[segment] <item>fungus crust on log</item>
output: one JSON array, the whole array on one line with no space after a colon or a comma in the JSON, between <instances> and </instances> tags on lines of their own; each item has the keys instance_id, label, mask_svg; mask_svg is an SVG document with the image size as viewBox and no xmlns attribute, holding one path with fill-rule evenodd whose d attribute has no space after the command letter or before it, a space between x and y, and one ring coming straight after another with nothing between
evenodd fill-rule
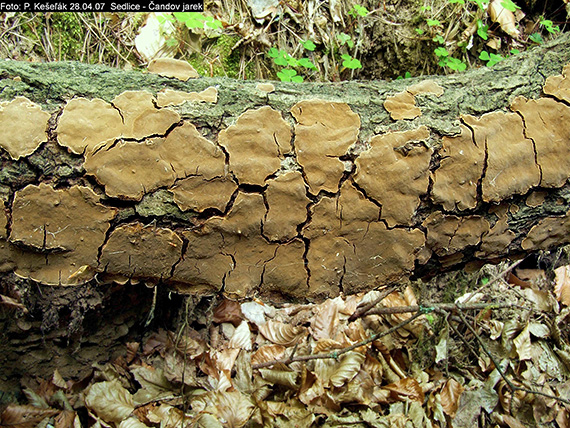
<instances>
[{"instance_id":1,"label":"fungus crust on log","mask_svg":"<svg viewBox=\"0 0 570 428\"><path fill-rule=\"evenodd\" d=\"M346 103L334 102L322 100L305 100L296 104L291 108L291 112L297 122L295 126L295 140L294 144L298 162L303 168L310 190L314 194L318 194L320 190L336 193L345 169L344 165L340 159L357 140L360 128L360 118Z\"/></svg>"},{"instance_id":2,"label":"fungus crust on log","mask_svg":"<svg viewBox=\"0 0 570 428\"><path fill-rule=\"evenodd\" d=\"M281 113L266 105L256 110L247 110L237 119L236 123L219 133L218 140L219 144L224 147L229 154L229 169L236 177L240 184L264 185L266 178L277 171L280 167L283 155L291 151L291 130L289 124L282 118Z\"/></svg>"},{"instance_id":3,"label":"fungus crust on log","mask_svg":"<svg viewBox=\"0 0 570 428\"><path fill-rule=\"evenodd\" d=\"M12 159L16 160L31 155L39 146L43 142L47 141L48 137L47 132L48 121L51 116L46 112L42 111L41 107L24 97L17 97L9 102L0 102L0 146L7 151Z\"/></svg>"},{"instance_id":4,"label":"fungus crust on log","mask_svg":"<svg viewBox=\"0 0 570 428\"><path fill-rule=\"evenodd\" d=\"M441 203L445 210L451 211L456 209L463 210L476 208L477 202L477 186L483 172L485 155L485 146L475 145L471 132L465 125L461 125L461 134L455 137L444 136L442 140L441 159L439 168L432 173L433 185L431 196L434 203Z\"/></svg>"},{"instance_id":5,"label":"fungus crust on log","mask_svg":"<svg viewBox=\"0 0 570 428\"><path fill-rule=\"evenodd\" d=\"M6 214L3 207L3 203L0 203L0 239L4 239L7 238L7 231L6 226L7 228L8 220Z\"/></svg>"},{"instance_id":6,"label":"fungus crust on log","mask_svg":"<svg viewBox=\"0 0 570 428\"><path fill-rule=\"evenodd\" d=\"M266 197L268 208L266 216L263 225L263 230L264 236L273 241L282 241L291 239L297 235L297 226L303 223L307 217L307 206L311 201L306 194L306 187L301 173L297 171L290 171L280 175L273 179L267 181Z\"/></svg>"},{"instance_id":7,"label":"fungus crust on log","mask_svg":"<svg viewBox=\"0 0 570 428\"><path fill-rule=\"evenodd\" d=\"M392 96L388 96L384 102L383 107L389 112L392 119L397 120L412 119L421 116L421 111L416 105L414 95L407 91L403 91Z\"/></svg>"},{"instance_id":8,"label":"fungus crust on log","mask_svg":"<svg viewBox=\"0 0 570 428\"><path fill-rule=\"evenodd\" d=\"M192 66L186 61L169 58L158 58L151 61L146 69L151 73L157 74L164 77L175 78L183 81L187 81L191 78L199 78L200 76Z\"/></svg>"},{"instance_id":9,"label":"fungus crust on log","mask_svg":"<svg viewBox=\"0 0 570 428\"><path fill-rule=\"evenodd\" d=\"M431 214L422 224L427 230L426 246L439 256L448 256L460 252L469 246L476 246L481 242L482 236L490 230L490 224L486 219L480 216L468 216L460 217L452 215L445 215L439 212Z\"/></svg>"},{"instance_id":10,"label":"fungus crust on log","mask_svg":"<svg viewBox=\"0 0 570 428\"><path fill-rule=\"evenodd\" d=\"M117 213L115 209L103 206L99 202L99 198L90 188L75 186L55 191L51 186L42 183L38 186L29 185L15 194L12 210L12 219L10 241L24 247L24 251L16 253L17 275L53 285L72 285L91 279L98 264L97 257L99 248L103 243L111 221Z\"/></svg>"},{"instance_id":11,"label":"fungus crust on log","mask_svg":"<svg viewBox=\"0 0 570 428\"><path fill-rule=\"evenodd\" d=\"M512 101L511 109L519 113L524 119L525 135L534 142L536 149L536 160L542 171L540 185L544 187L561 187L570 176L570 127L565 125L570 123L570 107L554 100L549 98L542 98L535 100L529 100L519 96Z\"/></svg>"},{"instance_id":12,"label":"fungus crust on log","mask_svg":"<svg viewBox=\"0 0 570 428\"><path fill-rule=\"evenodd\" d=\"M489 211L499 217L491 229L483 234L481 241L480 250L475 253L476 257L492 258L497 257L504 253L517 235L511 230L509 229L507 213L508 208L506 204L502 204L497 207Z\"/></svg>"},{"instance_id":13,"label":"fungus crust on log","mask_svg":"<svg viewBox=\"0 0 570 428\"><path fill-rule=\"evenodd\" d=\"M144 195L161 187L168 187L174 184L176 179L186 178L190 175L197 175L207 180L222 176L224 172L225 160L222 151L212 143L200 135L194 126L189 123L185 123L170 132L166 138L153 138L143 142L121 141L117 143L111 141L94 152L87 153L84 167L89 175L93 175L100 184L105 186L105 192L107 196L140 201Z\"/></svg>"},{"instance_id":14,"label":"fungus crust on log","mask_svg":"<svg viewBox=\"0 0 570 428\"><path fill-rule=\"evenodd\" d=\"M224 212L231 197L238 187L229 177L223 178L220 177L207 180L200 176L191 176L176 182L178 183L169 190L174 196L174 201L182 211L191 210L201 212L209 208L214 208L219 211Z\"/></svg>"},{"instance_id":15,"label":"fungus crust on log","mask_svg":"<svg viewBox=\"0 0 570 428\"><path fill-rule=\"evenodd\" d=\"M429 166L433 150L421 142L426 140L430 137L429 130L423 126L415 130L398 132L374 136L370 141L370 149L360 154L355 163L357 168L354 180L366 193L366 195L382 205L382 219L385 219L389 227L397 225L409 225L420 202L420 196L427 193L429 182Z\"/></svg>"},{"instance_id":16,"label":"fungus crust on log","mask_svg":"<svg viewBox=\"0 0 570 428\"><path fill-rule=\"evenodd\" d=\"M166 108L162 109L157 109L154 104L155 100L154 96L150 93L145 91L126 91L114 98L111 105L120 110L124 128L122 132L122 138L128 138L141 139L147 137L157 135L164 135L167 131L171 127L180 120L180 116L172 110Z\"/></svg>"},{"instance_id":17,"label":"fungus crust on log","mask_svg":"<svg viewBox=\"0 0 570 428\"><path fill-rule=\"evenodd\" d=\"M570 214L568 213L562 217L549 217L541 219L538 224L532 227L521 243L522 250L527 250L546 249L564 244L570 243Z\"/></svg>"},{"instance_id":18,"label":"fungus crust on log","mask_svg":"<svg viewBox=\"0 0 570 428\"><path fill-rule=\"evenodd\" d=\"M123 275L129 277L134 277L158 280L165 280L169 278L174 265L179 261L182 255L183 241L175 232L169 229L150 225L145 226L138 222L136 223L122 225L113 230L102 249L99 268L107 273Z\"/></svg>"},{"instance_id":19,"label":"fungus crust on log","mask_svg":"<svg viewBox=\"0 0 570 428\"><path fill-rule=\"evenodd\" d=\"M545 94L550 95L561 101L565 101L570 103L570 64L567 64L563 69L561 75L549 76L546 80L543 90Z\"/></svg>"},{"instance_id":20,"label":"fungus crust on log","mask_svg":"<svg viewBox=\"0 0 570 428\"><path fill-rule=\"evenodd\" d=\"M209 87L200 92L187 92L169 89L163 89L157 93L157 106L160 107L175 106L183 104L187 101L200 102L217 103L218 97L218 90L214 87Z\"/></svg>"},{"instance_id":21,"label":"fungus crust on log","mask_svg":"<svg viewBox=\"0 0 570 428\"><path fill-rule=\"evenodd\" d=\"M123 122L120 114L118 110L108 103L100 99L88 100L84 98L77 98L69 101L64 108L61 116L58 121L57 130L57 136L59 144L69 149L72 153L80 155L87 151L88 152L92 150L97 146L109 140L113 141L121 136L123 129Z\"/></svg>"},{"instance_id":22,"label":"fungus crust on log","mask_svg":"<svg viewBox=\"0 0 570 428\"><path fill-rule=\"evenodd\" d=\"M304 260L305 245L300 239L295 239L290 242L285 244L279 245L276 249L274 257L266 263L260 293L269 295L272 293L288 296L298 299L302 299L307 297L308 288L307 281L307 273Z\"/></svg>"},{"instance_id":23,"label":"fungus crust on log","mask_svg":"<svg viewBox=\"0 0 570 428\"><path fill-rule=\"evenodd\" d=\"M520 116L515 113L492 112L485 114L479 118L468 115L461 115L462 121L473 130L474 140L477 145L485 148L487 155L487 167L482 182L482 194L484 202L498 202L515 194L524 194L531 188L539 184L540 180L540 170L535 161L535 153L533 141L524 136L524 124Z\"/></svg>"}]
</instances>

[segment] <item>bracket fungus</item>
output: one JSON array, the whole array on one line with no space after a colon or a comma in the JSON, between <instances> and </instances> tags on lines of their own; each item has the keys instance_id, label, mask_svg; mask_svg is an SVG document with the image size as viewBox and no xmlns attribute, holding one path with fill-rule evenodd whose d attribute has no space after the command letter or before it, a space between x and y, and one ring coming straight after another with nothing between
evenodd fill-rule
<instances>
[{"instance_id":1,"label":"bracket fungus","mask_svg":"<svg viewBox=\"0 0 570 428\"><path fill-rule=\"evenodd\" d=\"M0 146L8 152L13 160L32 155L42 142L48 141L47 129L50 116L47 112L42 111L41 107L24 97L17 97L9 102L0 102Z\"/></svg>"},{"instance_id":2,"label":"bracket fungus","mask_svg":"<svg viewBox=\"0 0 570 428\"><path fill-rule=\"evenodd\" d=\"M157 107L178 106L188 101L197 102L217 103L218 95L218 90L214 87L209 87L200 92L187 92L168 89L163 89L157 93Z\"/></svg>"},{"instance_id":3,"label":"bracket fungus","mask_svg":"<svg viewBox=\"0 0 570 428\"><path fill-rule=\"evenodd\" d=\"M169 187L173 185L177 179L185 178L191 175L198 175L207 180L224 175L225 159L222 151L214 144L203 137L191 123L185 123L170 132L166 138L154 138L143 142L121 141L117 143L111 141L94 152L87 154L84 166L88 174L93 175L99 183L105 186L105 192L108 196L132 200L141 200L144 194L165 186Z\"/></svg>"},{"instance_id":4,"label":"bracket fungus","mask_svg":"<svg viewBox=\"0 0 570 428\"><path fill-rule=\"evenodd\" d=\"M549 76L546 80L543 90L545 94L550 95L561 101L565 101L570 103L570 64L567 64L563 69L561 75Z\"/></svg>"},{"instance_id":5,"label":"bracket fungus","mask_svg":"<svg viewBox=\"0 0 570 428\"><path fill-rule=\"evenodd\" d=\"M389 133L372 137L370 141L371 148L363 152L356 160L357 169L354 178L355 182L365 191L368 196L382 205L382 219L385 219L389 227L397 225L409 225L420 202L420 196L427 193L429 182L429 167L433 150L422 143L429 138L430 134L427 127L423 126L415 130Z\"/></svg>"},{"instance_id":6,"label":"bracket fungus","mask_svg":"<svg viewBox=\"0 0 570 428\"><path fill-rule=\"evenodd\" d=\"M144 226L139 223L121 225L112 231L107 241L102 248L100 260L100 269L107 273L122 275L128 277L134 277L158 280L165 280L169 278L175 265L181 259L183 243L182 239L172 230L151 225Z\"/></svg>"},{"instance_id":7,"label":"bracket fungus","mask_svg":"<svg viewBox=\"0 0 570 428\"><path fill-rule=\"evenodd\" d=\"M482 197L485 202L498 202L514 194L524 194L531 188L539 184L540 180L540 170L535 160L535 151L533 141L526 137L524 131L524 124L520 116L515 113L492 112L485 114L479 118L468 115L461 116L461 121L472 129L475 143L479 146L485 147L487 159L487 166L482 179Z\"/></svg>"},{"instance_id":8,"label":"bracket fungus","mask_svg":"<svg viewBox=\"0 0 570 428\"><path fill-rule=\"evenodd\" d=\"M322 100L306 100L296 104L291 108L291 112L297 122L295 129L295 147L298 162L303 168L310 191L314 194L318 194L320 190L336 193L341 179L345 170L345 166L339 158L347 154L348 150L357 140L360 128L360 118L346 103L334 102Z\"/></svg>"},{"instance_id":9,"label":"bracket fungus","mask_svg":"<svg viewBox=\"0 0 570 428\"><path fill-rule=\"evenodd\" d=\"M240 184L264 185L267 178L279 169L285 154L291 151L291 128L282 117L280 112L266 106L256 110L248 110L239 117L235 123L219 133L218 142L229 153L229 168Z\"/></svg>"},{"instance_id":10,"label":"bracket fungus","mask_svg":"<svg viewBox=\"0 0 570 428\"><path fill-rule=\"evenodd\" d=\"M238 188L235 182L228 177L224 178L218 177L208 180L200 176L191 176L177 182L176 185L169 190L174 196L174 201L182 211L193 210L193 211L202 212L209 208L213 208L219 211L224 212L232 196Z\"/></svg>"},{"instance_id":11,"label":"bracket fungus","mask_svg":"<svg viewBox=\"0 0 570 428\"><path fill-rule=\"evenodd\" d=\"M534 226L530 230L521 243L522 249L526 250L547 249L555 245L570 243L570 213L566 213L566 215L561 217L548 217L541 220Z\"/></svg>"},{"instance_id":12,"label":"bracket fungus","mask_svg":"<svg viewBox=\"0 0 570 428\"><path fill-rule=\"evenodd\" d=\"M200 76L192 66L186 61L169 58L158 58L152 60L148 65L147 69L150 73L159 74L160 76L174 78L184 81L186 81L192 78L199 78Z\"/></svg>"},{"instance_id":13,"label":"bracket fungus","mask_svg":"<svg viewBox=\"0 0 570 428\"><path fill-rule=\"evenodd\" d=\"M52 285L71 285L87 281L93 277L98 264L97 258L99 248L103 243L111 222L117 210L99 204L99 197L89 188L78 186L57 190L46 184L30 185L15 193L12 211L10 242L21 246L28 251L15 253L17 275Z\"/></svg>"},{"instance_id":14,"label":"bracket fungus","mask_svg":"<svg viewBox=\"0 0 570 428\"><path fill-rule=\"evenodd\" d=\"M416 106L415 96L419 94L433 94L439 97L444 93L443 88L434 81L432 80L425 80L409 87L404 91L387 97L383 104L384 108L389 112L391 117L393 120L414 119L422 115L420 108Z\"/></svg>"}]
</instances>

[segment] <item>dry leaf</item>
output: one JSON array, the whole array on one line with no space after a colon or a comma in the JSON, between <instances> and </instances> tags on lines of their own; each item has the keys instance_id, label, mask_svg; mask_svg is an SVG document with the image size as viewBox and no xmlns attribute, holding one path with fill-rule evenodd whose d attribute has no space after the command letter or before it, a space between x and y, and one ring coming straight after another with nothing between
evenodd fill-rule
<instances>
[{"instance_id":1,"label":"dry leaf","mask_svg":"<svg viewBox=\"0 0 570 428\"><path fill-rule=\"evenodd\" d=\"M384 386L383 388L390 391L393 398L400 401L404 401L408 399L416 401L423 403L424 399L424 393L421 387L416 379L412 378L404 378L397 382Z\"/></svg>"},{"instance_id":2,"label":"dry leaf","mask_svg":"<svg viewBox=\"0 0 570 428\"><path fill-rule=\"evenodd\" d=\"M514 14L509 10L505 8L502 4L504 0L493 0L489 5L488 9L488 13L492 21L498 23L503 31L511 36L515 38L519 38L520 34L516 27L516 22Z\"/></svg>"},{"instance_id":3,"label":"dry leaf","mask_svg":"<svg viewBox=\"0 0 570 428\"><path fill-rule=\"evenodd\" d=\"M454 418L456 414L459 404L460 397L464 390L463 386L452 378L450 378L445 384L442 389L440 393L441 399L441 404L444 412L452 418Z\"/></svg>"},{"instance_id":4,"label":"dry leaf","mask_svg":"<svg viewBox=\"0 0 570 428\"><path fill-rule=\"evenodd\" d=\"M557 300L561 303L566 306L570 306L570 266L562 266L556 269L555 268L556 282L554 290Z\"/></svg>"},{"instance_id":5,"label":"dry leaf","mask_svg":"<svg viewBox=\"0 0 570 428\"><path fill-rule=\"evenodd\" d=\"M228 391L224 392L211 392L198 396L191 402L193 411L208 413L215 417L219 422L223 422L223 426L227 428L241 428L248 422L254 410L254 406L250 399L243 394L237 391Z\"/></svg>"},{"instance_id":6,"label":"dry leaf","mask_svg":"<svg viewBox=\"0 0 570 428\"><path fill-rule=\"evenodd\" d=\"M335 339L338 326L338 306L334 300L328 300L319 306L318 311L311 323L311 334L315 340L326 339Z\"/></svg>"},{"instance_id":7,"label":"dry leaf","mask_svg":"<svg viewBox=\"0 0 570 428\"><path fill-rule=\"evenodd\" d=\"M135 417L129 417L129 418L122 421L118 426L118 428L148 428L148 426L141 422Z\"/></svg>"},{"instance_id":8,"label":"dry leaf","mask_svg":"<svg viewBox=\"0 0 570 428\"><path fill-rule=\"evenodd\" d=\"M30 405L19 405L9 404L0 416L0 426L4 427L31 428L35 428L37 424L46 418L56 415L60 411L52 409L40 409Z\"/></svg>"},{"instance_id":9,"label":"dry leaf","mask_svg":"<svg viewBox=\"0 0 570 428\"><path fill-rule=\"evenodd\" d=\"M163 403L159 406L154 408L148 412L147 417L150 422L155 423L160 423L161 428L178 428L184 426L183 423L185 418L184 413L180 410L172 406Z\"/></svg>"},{"instance_id":10,"label":"dry leaf","mask_svg":"<svg viewBox=\"0 0 570 428\"><path fill-rule=\"evenodd\" d=\"M296 344L302 337L306 335L306 329L299 327L295 327L291 325L276 321L271 320L259 326L260 333L267 339L273 343L286 346L290 346Z\"/></svg>"},{"instance_id":11,"label":"dry leaf","mask_svg":"<svg viewBox=\"0 0 570 428\"><path fill-rule=\"evenodd\" d=\"M365 359L365 355L358 352L347 352L341 356L340 364L338 365L330 378L331 384L336 387L340 387L354 378L360 370L361 367Z\"/></svg>"},{"instance_id":12,"label":"dry leaf","mask_svg":"<svg viewBox=\"0 0 570 428\"><path fill-rule=\"evenodd\" d=\"M277 384L285 386L291 388L299 388L297 381L299 373L289 370L263 369L259 369L261 375L264 379L272 384Z\"/></svg>"},{"instance_id":13,"label":"dry leaf","mask_svg":"<svg viewBox=\"0 0 570 428\"><path fill-rule=\"evenodd\" d=\"M281 345L277 345L271 344L262 346L255 352L254 352L251 359L252 365L256 365L274 361L279 360L283 358L285 354L286 348Z\"/></svg>"},{"instance_id":14,"label":"dry leaf","mask_svg":"<svg viewBox=\"0 0 570 428\"><path fill-rule=\"evenodd\" d=\"M227 322L233 324L235 328L241 323L244 317L239 303L228 299L225 299L214 309L213 314L213 322L219 324Z\"/></svg>"},{"instance_id":15,"label":"dry leaf","mask_svg":"<svg viewBox=\"0 0 570 428\"><path fill-rule=\"evenodd\" d=\"M532 349L529 328L528 324L516 338L512 339L516 349L516 350L520 360L530 360L532 357Z\"/></svg>"},{"instance_id":16,"label":"dry leaf","mask_svg":"<svg viewBox=\"0 0 570 428\"><path fill-rule=\"evenodd\" d=\"M231 348L240 349L251 351L252 349L252 341L251 332L247 321L243 321L235 330L232 336L228 346Z\"/></svg>"},{"instance_id":17,"label":"dry leaf","mask_svg":"<svg viewBox=\"0 0 570 428\"><path fill-rule=\"evenodd\" d=\"M85 400L85 404L88 409L95 412L97 416L107 422L113 422L117 423L122 421L128 417L134 410L134 403L133 398L129 391L122 386L119 380L114 380L110 381L100 382L94 384L89 387Z\"/></svg>"}]
</instances>

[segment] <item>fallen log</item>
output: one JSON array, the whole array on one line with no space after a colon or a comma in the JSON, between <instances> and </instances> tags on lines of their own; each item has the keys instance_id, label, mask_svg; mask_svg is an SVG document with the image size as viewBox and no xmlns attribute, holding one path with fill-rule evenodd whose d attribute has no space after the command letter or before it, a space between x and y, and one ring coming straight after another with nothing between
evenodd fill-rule
<instances>
[{"instance_id":1,"label":"fallen log","mask_svg":"<svg viewBox=\"0 0 570 428\"><path fill-rule=\"evenodd\" d=\"M412 277L552 249L570 243L570 80L570 40L566 35L490 67L447 76L435 76L393 81L293 84L201 78L184 81L155 74L74 63L38 64L0 60L0 133L0 194L5 208L0 211L0 270L5 289L25 288L31 293L67 295L81 289L75 302L89 290L103 294L94 302L79 304L80 312L98 311L106 293L141 282L151 286L157 284L185 295L223 295L232 298L258 297L282 301L320 299L364 291ZM150 308L153 293L144 291L145 306ZM32 328L22 319L18 320L20 331ZM123 314L134 309L120 299ZM37 320L34 328L49 332L48 327ZM13 360L23 342L14 344Z\"/></svg>"}]
</instances>

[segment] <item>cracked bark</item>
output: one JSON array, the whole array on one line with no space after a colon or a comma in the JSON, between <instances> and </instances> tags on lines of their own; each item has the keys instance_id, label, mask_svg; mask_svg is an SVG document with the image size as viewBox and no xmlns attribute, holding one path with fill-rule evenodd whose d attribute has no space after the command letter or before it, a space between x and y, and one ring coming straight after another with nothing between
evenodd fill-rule
<instances>
[{"instance_id":1,"label":"cracked bark","mask_svg":"<svg viewBox=\"0 0 570 428\"><path fill-rule=\"evenodd\" d=\"M238 298L257 296L279 300L318 299L367 290L381 284L508 257L519 257L534 251L559 247L570 241L570 187L564 165L557 169L537 139L544 127L560 127L552 115L529 120L536 109L551 107L556 114L568 114L567 101L540 93L547 77L559 74L570 59L569 39L566 35L549 44L502 62L492 69L484 68L446 77L431 77L444 90L442 95L422 94L421 115L413 120L393 120L381 106L385 98L406 90L407 81L301 85L277 83L272 94L258 90L257 83L205 78L182 82L157 76L76 64L28 64L0 61L0 97L7 100L24 95L51 114L48 138L32 155L16 160L0 149L0 197L3 201L6 221L0 237L0 262L2 282L26 289L28 302L36 302L30 328L12 314L0 316L4 344L27 333L30 339L8 345L0 364L12 371L2 381L8 384L24 371L47 375L64 360L73 361L71 350L96 337L87 325L80 335L53 321L49 337L65 337L69 343L51 363L21 357L22 353L45 346L52 350L49 340L42 346L38 334L46 307L39 295L51 300L62 320L71 295L97 294L86 316L98 316L110 310L96 328L117 322L128 327L109 346L114 349L124 341L124 336L139 333L153 296L144 286L112 285L116 278L106 277L108 273L120 274L148 284L158 283L159 290L208 295L224 292ZM165 88L194 93L218 84L218 102L206 105L192 101L172 108L182 121L168 126L165 132L127 138L129 144L145 144L154 138L171 139L187 124L195 127L195 140L219 153L219 162L209 170L201 167L202 160L183 162L174 153L165 151L173 178L166 184L143 185L143 197L129 201L104 193L109 190L84 171L84 154L74 154L61 145L59 130L65 101L73 97L100 98L110 104L125 89L155 93ZM21 276L14 275L14 251L24 251L12 241L15 221L20 227L25 220L12 218L14 199L28 185L41 184L58 190L81 186L94 190L104 208L117 211L93 250L99 263L86 284L69 288L46 286L26 278L25 267L18 267ZM522 122L523 136L533 145L532 162L540 168L540 183L521 188L509 182L499 197L486 198L483 183L490 167L501 170L489 153L493 146L478 137L472 122L463 120L464 140L483 151L483 161L443 150L446 143L451 148L460 138L462 114L478 119L487 113L500 112L498 123L512 110ZM400 136L413 135L423 128L421 138L406 139L390 148L406 174L396 175L390 188L410 197L405 216L383 217L400 202L395 195L378 198L358 177L368 173L371 183L384 179L385 171L360 162L371 153L370 137L398 132ZM223 204L201 210L178 205L171 190L194 171L202 173L205 182L224 177L237 188ZM230 129L237 134L242 113L255 111L260 120L249 123L247 132L267 131L267 153L259 174L218 140ZM475 193L462 199L436 183L445 175L451 184L462 178L461 162L481 162L471 188L456 191ZM302 189L293 196L267 196L273 183L292 171L299 176ZM115 243L118 232L138 231L142 244L121 264L114 252L130 247L130 234ZM454 227L449 233L431 234L429 217L435 213ZM570 145L567 134L557 133L560 144L554 158L562 156ZM319 117L321 108L331 115L341 110L349 119L343 124L335 117ZM326 135L338 138L339 145L327 147L318 140ZM109 104L120 115L121 127L131 120L118 106ZM122 136L117 134L107 152L117 149ZM419 180L421 185L408 190L406 180ZM552 180L542 180L547 161ZM279 126L283 148L271 127ZM239 144L254 144L256 140L247 136ZM315 125L297 123L310 116ZM279 120L267 124L266 113ZM127 289L137 308L123 295ZM457 161L457 172L446 165ZM338 137L335 126L345 126ZM272 108L258 113L261 105ZM512 104L521 95L526 99ZM42 230L47 241L47 226Z\"/></svg>"}]
</instances>

